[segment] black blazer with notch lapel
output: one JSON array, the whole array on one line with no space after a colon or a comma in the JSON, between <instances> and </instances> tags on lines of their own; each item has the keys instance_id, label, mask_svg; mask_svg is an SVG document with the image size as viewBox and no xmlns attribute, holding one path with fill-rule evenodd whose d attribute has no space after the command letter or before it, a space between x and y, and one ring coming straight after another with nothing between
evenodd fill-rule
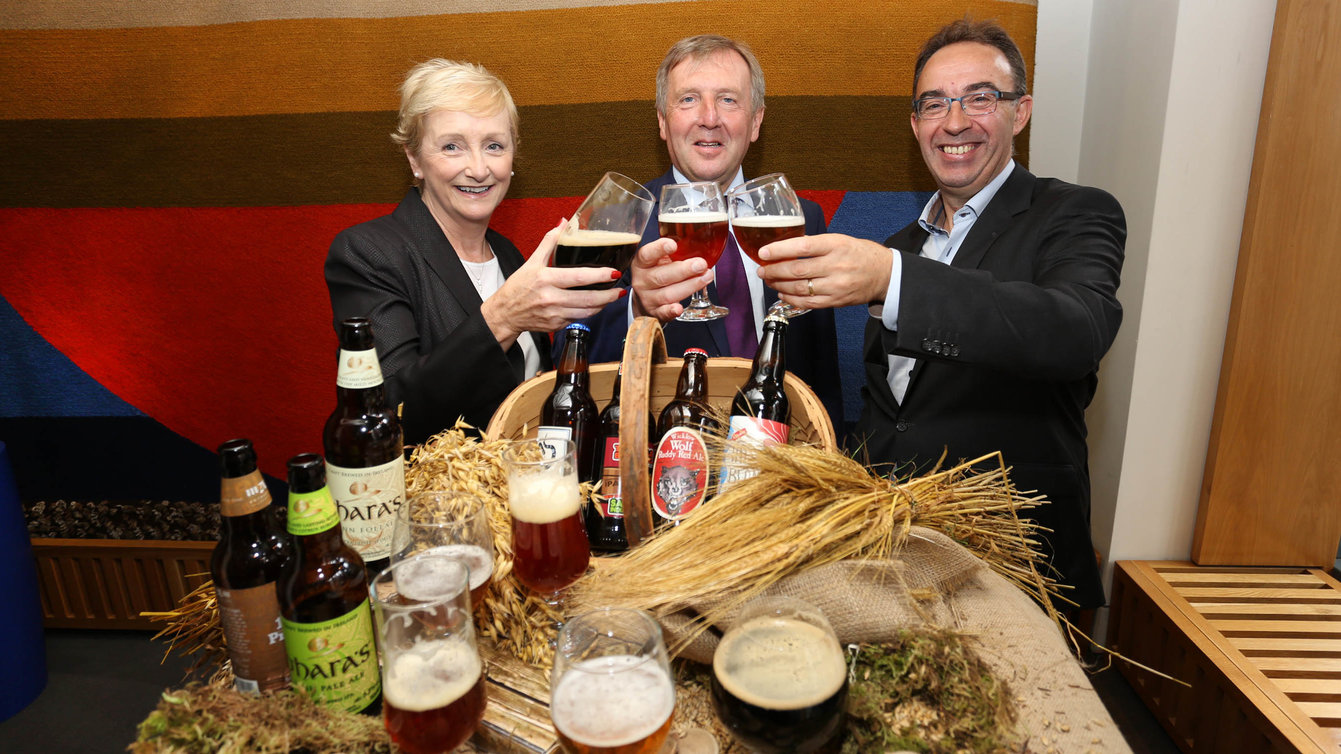
<instances>
[{"instance_id":1,"label":"black blazer with notch lapel","mask_svg":"<svg viewBox=\"0 0 1341 754\"><path fill-rule=\"evenodd\" d=\"M884 242L901 253L902 273L897 331L888 331L877 317L868 322L863 355L867 374L862 415L848 444L864 449L872 463L913 464L923 473L948 450L947 464L1001 450L1017 490L1045 493L1051 502L1028 513L1054 533L1044 535L1063 582L1077 587L1065 595L1086 607L1100 606L1104 600L1089 529L1090 486L1084 413L1096 390L1098 365L1115 338L1123 314L1116 298L1126 238L1124 213L1115 199L1103 191L1034 176L1017 166L971 229L950 266L918 256L927 234L914 222ZM918 358L902 404L895 400L887 382L889 353Z\"/></svg>"},{"instance_id":2,"label":"black blazer with notch lapel","mask_svg":"<svg viewBox=\"0 0 1341 754\"><path fill-rule=\"evenodd\" d=\"M336 326L346 317L370 317L390 404L404 404L402 420L406 443L417 443L454 424L459 416L483 431L497 407L524 378L523 350L515 342L505 352L481 315L481 299L461 261L414 187L392 213L342 231L333 241L324 267ZM490 228L485 236L507 278L525 261L518 249L507 239ZM544 332L531 332L541 359L541 371L552 368L549 338Z\"/></svg>"},{"instance_id":3,"label":"black blazer with notch lapel","mask_svg":"<svg viewBox=\"0 0 1341 754\"><path fill-rule=\"evenodd\" d=\"M842 399L838 368L837 342L834 316L832 310L817 310L790 320L785 341L787 368L811 387L829 412L836 428L842 426ZM711 357L730 355L724 318L704 323L671 321L662 325L670 360L678 359L689 347L703 348ZM627 328L628 300L622 298L585 321L592 329L593 337L589 355L592 363L620 360ZM672 171L667 172L644 186L658 199L641 242L643 246L661 237L657 220L661 187L675 183ZM813 201L802 199L807 236L826 233L826 225L821 207ZM755 312L756 322L761 322L769 306L778 299L777 292L765 285L763 291L763 310ZM715 282L709 284L708 293L713 302L718 302ZM555 340L555 358L561 350L563 339L561 333ZM627 274L622 285L628 285Z\"/></svg>"}]
</instances>

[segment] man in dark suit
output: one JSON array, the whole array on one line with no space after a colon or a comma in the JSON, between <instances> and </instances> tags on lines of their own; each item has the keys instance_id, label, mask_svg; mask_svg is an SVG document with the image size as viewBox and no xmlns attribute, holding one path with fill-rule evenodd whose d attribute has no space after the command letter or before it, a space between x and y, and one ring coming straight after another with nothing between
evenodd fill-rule
<instances>
[{"instance_id":1,"label":"man in dark suit","mask_svg":"<svg viewBox=\"0 0 1341 754\"><path fill-rule=\"evenodd\" d=\"M672 240L658 240L657 205L630 274L633 293L628 302L618 301L587 321L594 333L589 355L593 362L620 360L627 326L635 316L655 316L662 322L668 353L674 358L690 347L702 348L711 356L754 357L767 308L777 300L777 292L765 286L755 272L759 266L738 250L732 238L713 270L701 259L672 263L666 257L674 248ZM666 142L672 163L671 170L645 185L658 200L663 185L707 180L718 183L724 193L745 180L740 166L751 143L757 139L764 115L764 77L757 60L746 44L715 35L700 35L679 40L667 53L657 73L657 114L661 138ZM786 339L788 369L807 383L820 397L836 426L843 426L833 311L821 310L791 320ZM686 298L706 285L714 303L727 305L731 313L725 318L704 323L676 321ZM802 199L807 234L825 233L826 225L820 206ZM562 335L554 346L556 355L562 348Z\"/></svg>"},{"instance_id":2,"label":"man in dark suit","mask_svg":"<svg viewBox=\"0 0 1341 754\"><path fill-rule=\"evenodd\" d=\"M1104 597L1090 536L1090 493L1084 412L1096 390L1098 365L1115 338L1123 314L1116 296L1125 246L1125 219L1117 200L1100 190L1033 176L1012 160L1013 139L1029 121L1033 99L1026 93L1024 60L1007 33L993 23L958 21L940 30L923 48L915 68L912 129L938 189L917 221L880 244L837 235L792 239L765 247L763 277L787 302L810 308L870 303L864 355L867 374L862 415L849 441L876 461L923 472L947 452L949 463L1001 450L1017 490L1037 490L1052 502L1029 513L1050 530L1045 543L1062 582L1075 588L1064 594L1084 609L1103 605Z\"/></svg>"}]
</instances>

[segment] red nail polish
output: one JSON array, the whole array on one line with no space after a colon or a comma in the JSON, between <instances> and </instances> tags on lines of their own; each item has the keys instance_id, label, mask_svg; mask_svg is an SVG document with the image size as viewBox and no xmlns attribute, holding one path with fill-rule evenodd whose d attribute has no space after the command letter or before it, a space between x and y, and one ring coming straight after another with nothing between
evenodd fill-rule
<instances>
[{"instance_id":1,"label":"red nail polish","mask_svg":"<svg viewBox=\"0 0 1341 754\"><path fill-rule=\"evenodd\" d=\"M624 288L619 289L619 294L618 298L623 299L628 293L630 289Z\"/></svg>"},{"instance_id":2,"label":"red nail polish","mask_svg":"<svg viewBox=\"0 0 1341 754\"><path fill-rule=\"evenodd\" d=\"M611 280L616 280L621 279L622 273L618 271L613 271L611 274Z\"/></svg>"}]
</instances>

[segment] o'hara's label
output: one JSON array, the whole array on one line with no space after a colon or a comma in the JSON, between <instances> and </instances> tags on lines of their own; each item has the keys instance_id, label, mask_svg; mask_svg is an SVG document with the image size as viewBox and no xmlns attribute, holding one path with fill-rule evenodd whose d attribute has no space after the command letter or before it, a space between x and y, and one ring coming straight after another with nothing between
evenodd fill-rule
<instances>
[{"instance_id":1,"label":"o'hara's label","mask_svg":"<svg viewBox=\"0 0 1341 754\"><path fill-rule=\"evenodd\" d=\"M652 503L654 511L664 519L678 520L688 516L705 499L710 472L707 450L700 433L687 427L673 427L661 439L656 450L652 475Z\"/></svg>"},{"instance_id":2,"label":"o'hara's label","mask_svg":"<svg viewBox=\"0 0 1341 754\"><path fill-rule=\"evenodd\" d=\"M236 690L249 693L282 689L289 687L289 672L275 581L256 587L236 589L216 588L220 620L233 668Z\"/></svg>"},{"instance_id":3,"label":"o'hara's label","mask_svg":"<svg viewBox=\"0 0 1341 754\"><path fill-rule=\"evenodd\" d=\"M571 427L549 426L540 426L537 431L537 443L544 453L547 460L557 460L560 456L561 443L552 441L572 440L573 431Z\"/></svg>"},{"instance_id":4,"label":"o'hara's label","mask_svg":"<svg viewBox=\"0 0 1341 754\"><path fill-rule=\"evenodd\" d=\"M404 460L399 457L382 465L363 468L347 468L326 463L327 484L337 504L343 539L367 561L390 557L392 530L396 513L405 497Z\"/></svg>"},{"instance_id":5,"label":"o'hara's label","mask_svg":"<svg viewBox=\"0 0 1341 754\"><path fill-rule=\"evenodd\" d=\"M376 350L351 351L340 349L336 383L339 388L362 389L375 387L384 383Z\"/></svg>"},{"instance_id":6,"label":"o'hara's label","mask_svg":"<svg viewBox=\"0 0 1341 754\"><path fill-rule=\"evenodd\" d=\"M602 517L624 518L621 491L622 482L620 474L619 437L607 437L604 442L602 469L600 484L597 492L605 501L596 503L596 509Z\"/></svg>"},{"instance_id":7,"label":"o'hara's label","mask_svg":"<svg viewBox=\"0 0 1341 754\"><path fill-rule=\"evenodd\" d=\"M738 449L746 442L757 447L787 444L789 433L789 424L749 416L735 415L730 417L726 448L723 460L718 489L719 495L735 483L758 474L758 469L748 465L746 459L747 454Z\"/></svg>"},{"instance_id":8,"label":"o'hara's label","mask_svg":"<svg viewBox=\"0 0 1341 754\"><path fill-rule=\"evenodd\" d=\"M282 620L284 638L292 680L318 702L332 708L353 712L361 711L380 694L380 678L369 602L365 599L353 610L335 619L314 623L292 621L286 618Z\"/></svg>"},{"instance_id":9,"label":"o'hara's label","mask_svg":"<svg viewBox=\"0 0 1341 754\"><path fill-rule=\"evenodd\" d=\"M289 533L296 536L306 536L321 533L340 523L335 503L327 486L316 491L305 493L296 493L291 491L289 495L286 528Z\"/></svg>"}]
</instances>

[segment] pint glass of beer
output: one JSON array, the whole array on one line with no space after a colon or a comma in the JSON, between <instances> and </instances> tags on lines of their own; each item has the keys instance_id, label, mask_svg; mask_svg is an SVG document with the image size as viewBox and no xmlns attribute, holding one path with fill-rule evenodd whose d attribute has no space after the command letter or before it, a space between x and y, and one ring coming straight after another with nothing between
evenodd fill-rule
<instances>
[{"instance_id":1,"label":"pint glass of beer","mask_svg":"<svg viewBox=\"0 0 1341 754\"><path fill-rule=\"evenodd\" d=\"M671 184L662 187L658 215L659 230L662 237L676 240L676 250L670 257L675 261L682 261L695 257L703 258L710 268L716 264L724 249L729 229L727 208L719 186L714 182L696 182L685 184ZM688 305L677 319L681 321L709 321L725 317L729 312L728 308L712 304L704 288L694 292Z\"/></svg>"},{"instance_id":2,"label":"pint glass of beer","mask_svg":"<svg viewBox=\"0 0 1341 754\"><path fill-rule=\"evenodd\" d=\"M731 226L739 248L758 264L766 264L759 256L759 250L768 243L805 235L805 219L799 199L784 174L774 173L750 180L731 190L726 197ZM779 302L771 308L790 318L804 314L807 310Z\"/></svg>"},{"instance_id":3,"label":"pint glass of beer","mask_svg":"<svg viewBox=\"0 0 1341 754\"><path fill-rule=\"evenodd\" d=\"M514 441L503 450L503 459L508 481L508 500L512 520L513 572L524 585L540 594L553 606L559 606L561 590L570 585L585 573L590 560L590 548L581 512L575 445L572 440L545 438Z\"/></svg>"},{"instance_id":4,"label":"pint glass of beer","mask_svg":"<svg viewBox=\"0 0 1341 754\"><path fill-rule=\"evenodd\" d=\"M390 561L395 563L422 552L428 552L455 557L466 563L470 572L471 605L478 607L492 580L494 568L493 534L490 527L488 510L480 497L461 491L428 491L414 494L398 509L393 527Z\"/></svg>"},{"instance_id":5,"label":"pint glass of beer","mask_svg":"<svg viewBox=\"0 0 1341 754\"><path fill-rule=\"evenodd\" d=\"M399 750L408 754L444 754L466 742L483 718L486 701L483 665L478 652L468 596L469 568L454 557L422 552L395 563L378 575L370 586L383 680L383 710L385 727Z\"/></svg>"},{"instance_id":6,"label":"pint glass of beer","mask_svg":"<svg viewBox=\"0 0 1341 754\"><path fill-rule=\"evenodd\" d=\"M638 610L608 607L576 617L564 626L558 638L551 681L551 718L567 754L657 754L668 736L675 703L675 687L660 626L649 614Z\"/></svg>"},{"instance_id":7,"label":"pint glass of beer","mask_svg":"<svg viewBox=\"0 0 1341 754\"><path fill-rule=\"evenodd\" d=\"M588 195L560 235L553 258L555 267L611 267L623 273L627 270L639 246L644 229L650 218L655 199L644 186L621 174L608 171ZM578 287L583 290L608 288L615 285L615 281Z\"/></svg>"},{"instance_id":8,"label":"pint glass of beer","mask_svg":"<svg viewBox=\"0 0 1341 754\"><path fill-rule=\"evenodd\" d=\"M718 645L714 655L711 699L717 717L736 739L758 754L806 754L817 751L841 734L846 712L848 681L844 654L831 626L817 608L793 598L764 598L748 604Z\"/></svg>"}]
</instances>

